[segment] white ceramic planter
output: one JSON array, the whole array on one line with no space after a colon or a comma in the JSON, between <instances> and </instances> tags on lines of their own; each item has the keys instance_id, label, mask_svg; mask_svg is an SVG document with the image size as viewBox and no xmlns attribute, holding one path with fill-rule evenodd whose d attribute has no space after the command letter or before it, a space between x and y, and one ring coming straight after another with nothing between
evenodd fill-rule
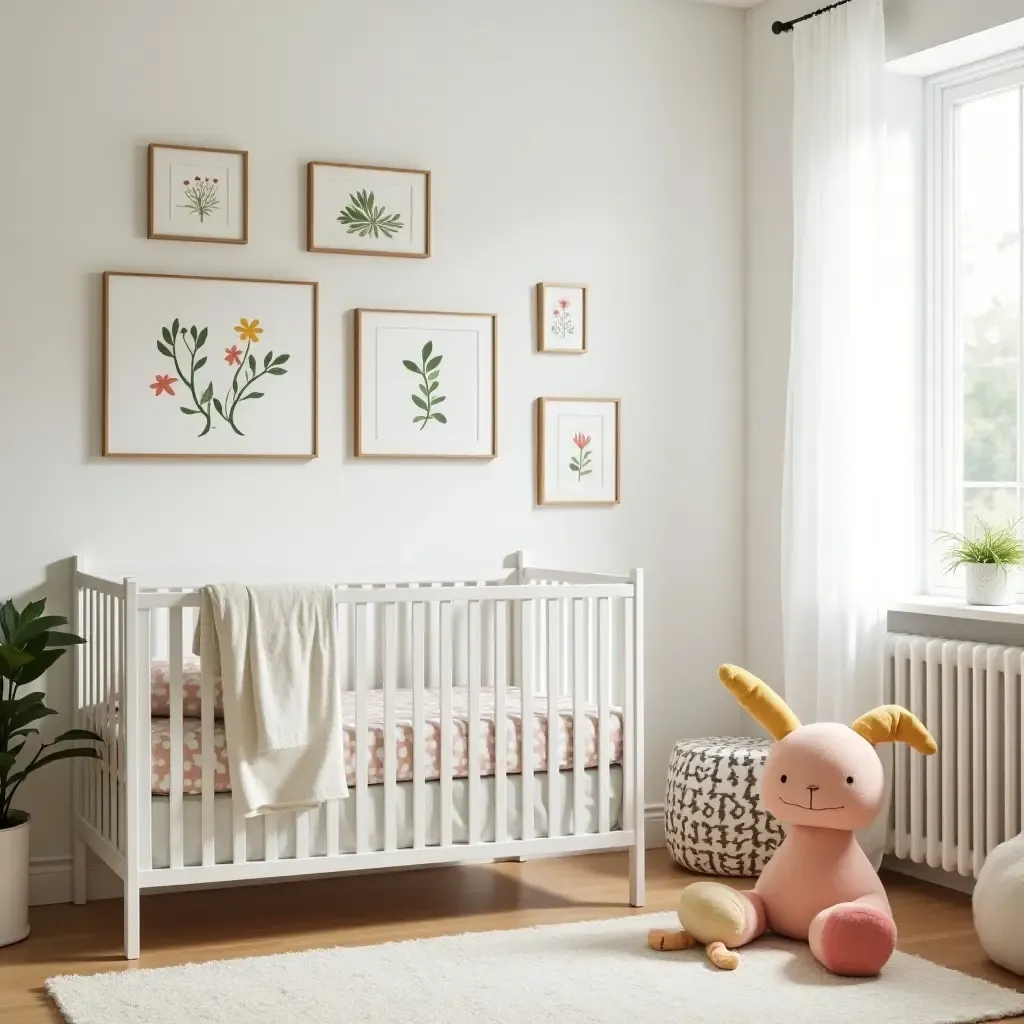
<instances>
[{"instance_id":1,"label":"white ceramic planter","mask_svg":"<svg viewBox=\"0 0 1024 1024\"><path fill-rule=\"evenodd\" d=\"M30 933L28 914L29 892L29 842L30 822L27 818L23 823L12 828L0 829L0 946L8 945L25 939Z\"/></svg>"},{"instance_id":2,"label":"white ceramic planter","mask_svg":"<svg viewBox=\"0 0 1024 1024\"><path fill-rule=\"evenodd\" d=\"M964 565L966 577L966 599L969 605L999 606L1012 605L1015 601L1017 586L1017 567L1005 567L993 564L968 563Z\"/></svg>"}]
</instances>

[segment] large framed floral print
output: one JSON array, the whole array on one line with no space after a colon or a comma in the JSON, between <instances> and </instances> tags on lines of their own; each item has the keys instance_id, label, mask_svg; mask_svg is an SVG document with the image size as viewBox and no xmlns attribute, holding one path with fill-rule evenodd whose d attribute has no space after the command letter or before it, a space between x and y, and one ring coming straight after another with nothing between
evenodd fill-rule
<instances>
[{"instance_id":1,"label":"large framed floral print","mask_svg":"<svg viewBox=\"0 0 1024 1024\"><path fill-rule=\"evenodd\" d=\"M496 371L497 317L490 314L454 313L358 309L355 314L355 453L357 457L490 459L496 457Z\"/></svg>"},{"instance_id":2,"label":"large framed floral print","mask_svg":"<svg viewBox=\"0 0 1024 1024\"><path fill-rule=\"evenodd\" d=\"M311 252L394 257L425 258L430 256L430 175L429 171L338 163L310 162L307 169L307 250Z\"/></svg>"},{"instance_id":3,"label":"large framed floral print","mask_svg":"<svg viewBox=\"0 0 1024 1024\"><path fill-rule=\"evenodd\" d=\"M317 456L317 284L312 282L108 272L103 275L103 456L312 458Z\"/></svg>"},{"instance_id":4,"label":"large framed floral print","mask_svg":"<svg viewBox=\"0 0 1024 1024\"><path fill-rule=\"evenodd\" d=\"M236 150L222 150L191 146L178 146L152 143L148 150L148 238L157 239L244 244L248 241L248 152Z\"/></svg>"},{"instance_id":5,"label":"large framed floral print","mask_svg":"<svg viewBox=\"0 0 1024 1024\"><path fill-rule=\"evenodd\" d=\"M580 398L540 398L537 402L537 504L542 505L582 506L619 504L620 499L620 403L618 399Z\"/></svg>"}]
</instances>

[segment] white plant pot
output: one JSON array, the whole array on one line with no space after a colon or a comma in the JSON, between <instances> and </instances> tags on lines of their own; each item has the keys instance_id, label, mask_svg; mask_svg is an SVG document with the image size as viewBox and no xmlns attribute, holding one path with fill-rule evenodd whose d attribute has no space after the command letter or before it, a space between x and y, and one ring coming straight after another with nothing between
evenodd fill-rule
<instances>
[{"instance_id":1,"label":"white plant pot","mask_svg":"<svg viewBox=\"0 0 1024 1024\"><path fill-rule=\"evenodd\" d=\"M965 567L966 579L966 599L968 604L986 606L1004 606L1014 604L1017 587L1017 568L1000 566L995 564L967 563Z\"/></svg>"},{"instance_id":2,"label":"white plant pot","mask_svg":"<svg viewBox=\"0 0 1024 1024\"><path fill-rule=\"evenodd\" d=\"M0 830L0 947L24 940L30 933L28 913L29 895L29 842L30 822L27 818L23 823L14 827Z\"/></svg>"}]
</instances>

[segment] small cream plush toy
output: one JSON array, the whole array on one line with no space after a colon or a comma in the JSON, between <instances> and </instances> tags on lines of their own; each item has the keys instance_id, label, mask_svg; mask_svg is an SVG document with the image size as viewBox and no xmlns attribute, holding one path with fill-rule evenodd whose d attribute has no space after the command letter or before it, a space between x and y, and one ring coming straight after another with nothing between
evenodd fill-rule
<instances>
[{"instance_id":1,"label":"small cream plush toy","mask_svg":"<svg viewBox=\"0 0 1024 1024\"><path fill-rule=\"evenodd\" d=\"M777 740L765 762L760 787L763 805L785 826L786 837L751 890L739 891L719 882L696 882L684 889L678 911L682 932L651 931L648 942L656 950L679 950L702 944L713 965L726 970L739 966L737 950L769 930L786 937L807 941L815 957L829 970L839 975L869 977L880 973L896 946L897 930L882 883L853 834L871 823L884 807L884 770L874 746L887 742L905 742L923 754L935 754L937 744L920 721L906 709L893 705L876 708L849 726L833 723L802 725L784 702L765 683L738 667L723 666L719 678L740 703Z\"/></svg>"}]
</instances>

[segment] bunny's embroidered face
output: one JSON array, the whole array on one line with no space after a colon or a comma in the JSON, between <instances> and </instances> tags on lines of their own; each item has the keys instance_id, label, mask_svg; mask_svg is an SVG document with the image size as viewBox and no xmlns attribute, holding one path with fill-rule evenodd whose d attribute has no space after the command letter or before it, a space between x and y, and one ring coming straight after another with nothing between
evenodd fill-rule
<instances>
[{"instance_id":1,"label":"bunny's embroidered face","mask_svg":"<svg viewBox=\"0 0 1024 1024\"><path fill-rule=\"evenodd\" d=\"M763 803L780 822L790 824L846 830L857 830L870 824L881 811L884 799L884 774L881 762L872 745L864 738L845 725L829 723L800 726L775 744L766 760L760 784Z\"/></svg>"},{"instance_id":2,"label":"bunny's embroidered face","mask_svg":"<svg viewBox=\"0 0 1024 1024\"><path fill-rule=\"evenodd\" d=\"M896 705L878 707L848 726L828 722L803 726L783 700L762 681L735 666L723 666L719 672L721 681L739 702L777 741L766 760L760 788L766 806L782 823L850 831L865 827L875 819L884 802L884 770L874 747L882 742L905 742L923 754L934 754L938 748L925 726L912 713Z\"/></svg>"}]
</instances>

